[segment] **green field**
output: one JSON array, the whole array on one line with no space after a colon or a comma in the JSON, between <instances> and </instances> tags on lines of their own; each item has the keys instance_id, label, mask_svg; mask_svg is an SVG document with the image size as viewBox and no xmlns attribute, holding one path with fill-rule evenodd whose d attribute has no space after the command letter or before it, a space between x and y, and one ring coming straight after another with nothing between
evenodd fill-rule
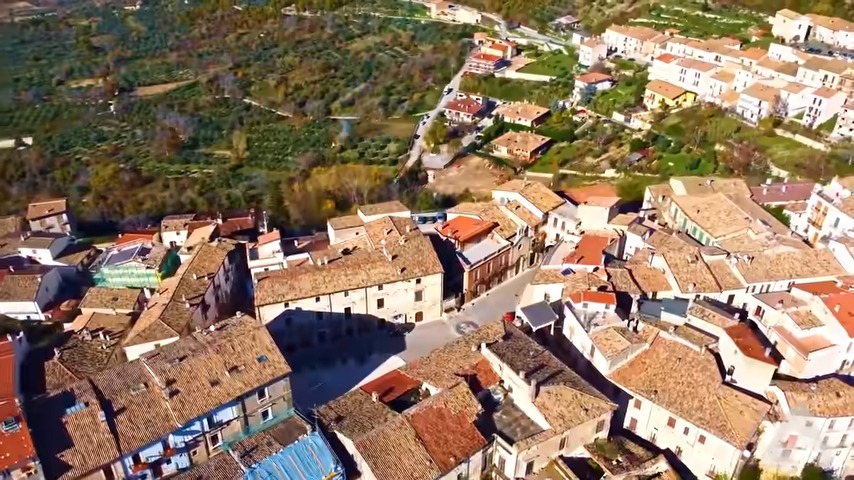
<instances>
[{"instance_id":1,"label":"green field","mask_svg":"<svg viewBox=\"0 0 854 480\"><path fill-rule=\"evenodd\" d=\"M527 65L518 71L525 73L554 76L560 77L572 75L577 64L577 53L573 51L568 54L562 53L549 53L538 56L535 62Z\"/></svg>"}]
</instances>

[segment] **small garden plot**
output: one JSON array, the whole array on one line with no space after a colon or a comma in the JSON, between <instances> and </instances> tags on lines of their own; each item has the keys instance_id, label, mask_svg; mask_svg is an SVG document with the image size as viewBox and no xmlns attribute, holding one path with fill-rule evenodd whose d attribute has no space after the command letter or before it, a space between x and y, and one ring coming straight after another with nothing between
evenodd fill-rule
<instances>
[{"instance_id":1,"label":"small garden plot","mask_svg":"<svg viewBox=\"0 0 854 480\"><path fill-rule=\"evenodd\" d=\"M577 55L575 52L565 53L560 52L558 53L548 53L537 57L535 62L529 64L519 70L520 73L525 73L554 76L565 76L572 75L577 65Z\"/></svg>"},{"instance_id":2,"label":"small garden plot","mask_svg":"<svg viewBox=\"0 0 854 480\"><path fill-rule=\"evenodd\" d=\"M721 8L704 8L704 4L694 3L676 3L652 4L644 16L630 21L631 24L647 26L661 31L671 28L679 30L681 35L700 38L720 37L731 36L740 38L745 37L750 29L767 23L763 16L757 13L737 9Z\"/></svg>"}]
</instances>

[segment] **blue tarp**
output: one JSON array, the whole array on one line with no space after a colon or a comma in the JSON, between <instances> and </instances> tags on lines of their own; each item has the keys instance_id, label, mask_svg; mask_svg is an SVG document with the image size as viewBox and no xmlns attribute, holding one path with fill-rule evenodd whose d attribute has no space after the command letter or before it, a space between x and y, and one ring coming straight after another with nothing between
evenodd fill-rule
<instances>
[{"instance_id":1,"label":"blue tarp","mask_svg":"<svg viewBox=\"0 0 854 480\"><path fill-rule=\"evenodd\" d=\"M275 454L270 456L246 471L244 480L345 480L343 468L325 440L318 432L312 432Z\"/></svg>"}]
</instances>

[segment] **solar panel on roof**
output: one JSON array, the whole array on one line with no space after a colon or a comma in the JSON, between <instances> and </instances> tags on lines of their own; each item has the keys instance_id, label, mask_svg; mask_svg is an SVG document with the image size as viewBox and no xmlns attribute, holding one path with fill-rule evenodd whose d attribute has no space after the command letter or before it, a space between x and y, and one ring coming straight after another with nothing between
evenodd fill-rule
<instances>
[{"instance_id":1,"label":"solar panel on roof","mask_svg":"<svg viewBox=\"0 0 854 480\"><path fill-rule=\"evenodd\" d=\"M133 247L117 251L111 255L106 259L105 264L107 266L117 265L125 263L133 259L142 246L140 245L135 245Z\"/></svg>"}]
</instances>

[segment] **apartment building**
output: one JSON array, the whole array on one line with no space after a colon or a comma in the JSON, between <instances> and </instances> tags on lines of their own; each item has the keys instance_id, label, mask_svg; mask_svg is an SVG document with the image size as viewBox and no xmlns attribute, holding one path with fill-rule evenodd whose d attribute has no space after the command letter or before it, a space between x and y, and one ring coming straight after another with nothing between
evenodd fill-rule
<instances>
[{"instance_id":1,"label":"apartment building","mask_svg":"<svg viewBox=\"0 0 854 480\"><path fill-rule=\"evenodd\" d=\"M513 326L494 322L453 341L422 358L366 384L319 408L318 413L321 422L352 457L362 478L388 480L397 479L403 470L416 478L432 479L480 478L482 473L494 472L508 478L530 476L540 471L559 455L567 455L596 440L607 437L609 419L616 406L546 350Z\"/></svg>"},{"instance_id":2,"label":"apartment building","mask_svg":"<svg viewBox=\"0 0 854 480\"><path fill-rule=\"evenodd\" d=\"M469 97L457 98L452 100L445 106L444 111L445 117L450 121L456 123L473 123L486 111L486 105L482 102L475 98Z\"/></svg>"},{"instance_id":3,"label":"apartment building","mask_svg":"<svg viewBox=\"0 0 854 480\"><path fill-rule=\"evenodd\" d=\"M258 282L255 288L255 304L257 317L272 330L284 335L287 350L327 344L374 330L388 322L400 323L421 321L441 317L444 271L428 238L422 234L410 217L385 216L386 206L364 206L358 211L366 220L358 225L364 233L345 240L336 239L326 250L310 252L308 261L301 265L272 273Z\"/></svg>"},{"instance_id":4,"label":"apartment building","mask_svg":"<svg viewBox=\"0 0 854 480\"><path fill-rule=\"evenodd\" d=\"M501 56L487 53L480 51L471 55L467 60L466 67L468 71L478 74L492 74L499 70L504 66L505 62L504 58Z\"/></svg>"},{"instance_id":5,"label":"apartment building","mask_svg":"<svg viewBox=\"0 0 854 480\"><path fill-rule=\"evenodd\" d=\"M262 218L257 218L255 209L249 209L248 211L210 214L206 213L196 213L169 215L163 218L160 225L161 242L171 248L179 248L183 246L192 232L198 228L215 225L212 234L216 237L229 238L242 241L253 240L260 233L266 233L266 213L262 213Z\"/></svg>"},{"instance_id":6,"label":"apartment building","mask_svg":"<svg viewBox=\"0 0 854 480\"><path fill-rule=\"evenodd\" d=\"M815 244L822 239L843 236L845 232L854 229L854 199L851 198L851 194L854 189L854 177L834 177L829 183L816 189L809 199L806 210L806 222L797 226L801 229L795 231L807 238L810 243Z\"/></svg>"},{"instance_id":7,"label":"apartment building","mask_svg":"<svg viewBox=\"0 0 854 480\"><path fill-rule=\"evenodd\" d=\"M694 93L699 97L703 97L707 95L710 79L716 72L718 67L714 64L700 60L683 58L676 61L676 84Z\"/></svg>"},{"instance_id":8,"label":"apartment building","mask_svg":"<svg viewBox=\"0 0 854 480\"><path fill-rule=\"evenodd\" d=\"M844 60L816 57L812 57L799 66L796 81L814 88L826 87L833 89L840 89L844 75L852 70L852 66Z\"/></svg>"},{"instance_id":9,"label":"apartment building","mask_svg":"<svg viewBox=\"0 0 854 480\"><path fill-rule=\"evenodd\" d=\"M495 222L465 215L458 215L436 228L439 236L452 244L463 270L462 286L463 298L467 302L479 296L512 276L513 266L510 261L512 244L495 231L500 225Z\"/></svg>"},{"instance_id":10,"label":"apartment building","mask_svg":"<svg viewBox=\"0 0 854 480\"><path fill-rule=\"evenodd\" d=\"M625 413L624 427L660 447L672 451L690 471L698 477L734 474L744 461L744 454L754 444L771 405L757 396L749 394L722 378L715 355L708 347L715 340L699 330L688 327L680 331L660 331L649 347L611 374L609 378L632 397Z\"/></svg>"},{"instance_id":11,"label":"apartment building","mask_svg":"<svg viewBox=\"0 0 854 480\"><path fill-rule=\"evenodd\" d=\"M230 443L292 415L293 411L289 379L290 369L266 329L250 317L240 316L223 321L214 328L192 333L173 343L130 362L117 365L34 398L31 407L34 440L48 478L69 479L162 478L206 462L217 455L229 456Z\"/></svg>"},{"instance_id":12,"label":"apartment building","mask_svg":"<svg viewBox=\"0 0 854 480\"><path fill-rule=\"evenodd\" d=\"M834 128L830 138L835 140L854 139L854 103L849 102L843 105L839 112L839 116L834 127Z\"/></svg>"},{"instance_id":13,"label":"apartment building","mask_svg":"<svg viewBox=\"0 0 854 480\"><path fill-rule=\"evenodd\" d=\"M34 232L44 232L59 233L69 235L73 235L76 231L76 219L68 205L68 198L60 198L30 203L27 210L26 219L29 225L29 229Z\"/></svg>"},{"instance_id":14,"label":"apartment building","mask_svg":"<svg viewBox=\"0 0 854 480\"><path fill-rule=\"evenodd\" d=\"M667 36L649 27L635 26L612 25L606 29L603 38L605 45L606 43L609 52L619 55L648 61L652 60L657 45L665 40ZM661 42L654 42L660 38Z\"/></svg>"},{"instance_id":15,"label":"apartment building","mask_svg":"<svg viewBox=\"0 0 854 480\"><path fill-rule=\"evenodd\" d=\"M850 457L854 432L854 390L848 377L832 376L808 381L793 381L777 380L768 388L768 396L775 404L773 410L777 420L773 429L762 438L757 449L764 469L783 475L798 475L807 463L813 463L835 475L843 475L844 466Z\"/></svg>"},{"instance_id":16,"label":"apartment building","mask_svg":"<svg viewBox=\"0 0 854 480\"><path fill-rule=\"evenodd\" d=\"M788 9L784 9L776 12L772 24L772 34L776 37L782 38L788 43L799 43L808 41L815 41L840 48L854 49L854 24L846 20L836 17L831 17L810 13L804 15Z\"/></svg>"},{"instance_id":17,"label":"apartment building","mask_svg":"<svg viewBox=\"0 0 854 480\"><path fill-rule=\"evenodd\" d=\"M790 82L797 82L799 72L801 68L798 63L777 60L773 58L766 58L755 63L751 69L758 76L762 78L774 78ZM803 74L802 79L807 78Z\"/></svg>"},{"instance_id":18,"label":"apartment building","mask_svg":"<svg viewBox=\"0 0 854 480\"><path fill-rule=\"evenodd\" d=\"M145 353L176 341L198 329L208 328L219 320L233 315L245 306L245 301L249 296L251 282L247 265L245 248L240 244L230 240L218 239L214 242L198 246L191 258L180 266L174 275L161 283L150 299L145 310L139 317L123 342L124 353L132 361Z\"/></svg>"},{"instance_id":19,"label":"apartment building","mask_svg":"<svg viewBox=\"0 0 854 480\"><path fill-rule=\"evenodd\" d=\"M578 48L578 63L583 66L589 67L603 60L607 57L608 47L602 39L598 38L590 38L580 44Z\"/></svg>"},{"instance_id":20,"label":"apartment building","mask_svg":"<svg viewBox=\"0 0 854 480\"><path fill-rule=\"evenodd\" d=\"M789 219L789 226L793 231L797 231L800 224L806 221L805 215L808 202L817 185L814 181L806 180L792 180L786 179L776 182L768 178L762 185L750 187L751 197L756 203L766 207L781 207Z\"/></svg>"},{"instance_id":21,"label":"apartment building","mask_svg":"<svg viewBox=\"0 0 854 480\"><path fill-rule=\"evenodd\" d=\"M763 83L754 83L741 92L739 98L736 108L736 113L750 123L754 125L758 124L763 118L781 113L781 93L780 89Z\"/></svg>"},{"instance_id":22,"label":"apartment building","mask_svg":"<svg viewBox=\"0 0 854 480\"><path fill-rule=\"evenodd\" d=\"M801 123L806 127L815 129L839 114L845 101L845 96L841 91L831 88L825 87L821 87L816 89L807 95L807 106Z\"/></svg>"},{"instance_id":23,"label":"apartment building","mask_svg":"<svg viewBox=\"0 0 854 480\"><path fill-rule=\"evenodd\" d=\"M22 332L19 336L9 336L0 343L0 374L4 380L0 386L0 435L0 476L13 480L28 478L35 480L43 480L44 474L32 438L28 420L22 408L21 383L21 367L30 347Z\"/></svg>"}]
</instances>

